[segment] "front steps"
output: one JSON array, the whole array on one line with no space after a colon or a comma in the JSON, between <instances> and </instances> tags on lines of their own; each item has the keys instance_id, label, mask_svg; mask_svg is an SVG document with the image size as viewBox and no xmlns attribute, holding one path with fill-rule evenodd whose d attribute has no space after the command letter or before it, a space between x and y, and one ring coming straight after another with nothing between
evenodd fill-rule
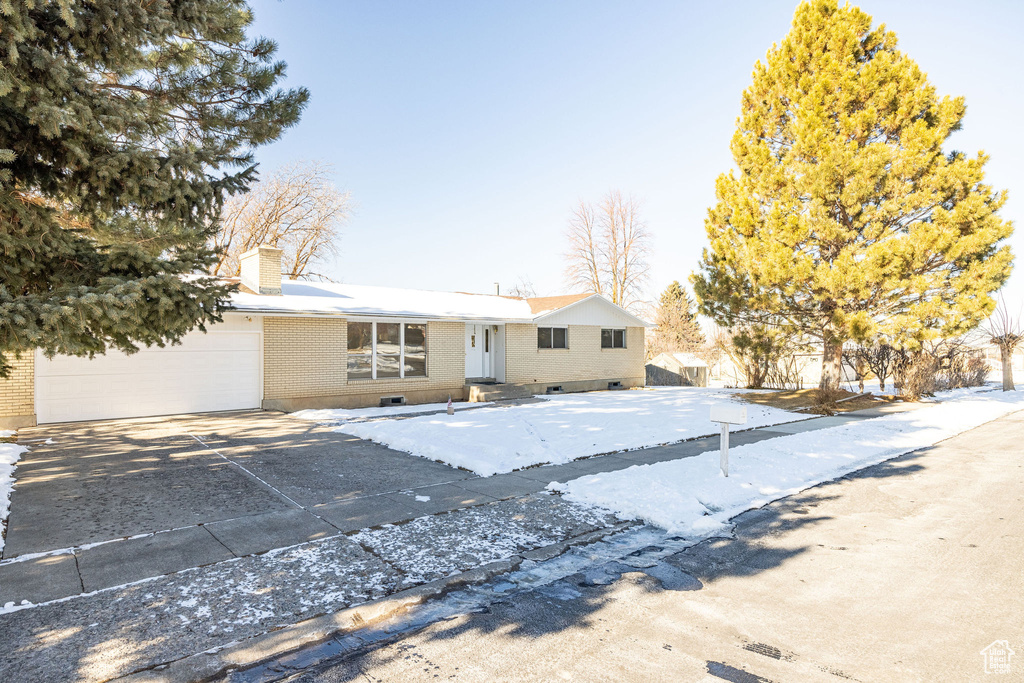
<instances>
[{"instance_id":1,"label":"front steps","mask_svg":"<svg viewBox=\"0 0 1024 683\"><path fill-rule=\"evenodd\" d=\"M506 399L512 399L529 398L533 393L529 385L501 383L486 383L466 382L466 394L468 402L487 402Z\"/></svg>"}]
</instances>

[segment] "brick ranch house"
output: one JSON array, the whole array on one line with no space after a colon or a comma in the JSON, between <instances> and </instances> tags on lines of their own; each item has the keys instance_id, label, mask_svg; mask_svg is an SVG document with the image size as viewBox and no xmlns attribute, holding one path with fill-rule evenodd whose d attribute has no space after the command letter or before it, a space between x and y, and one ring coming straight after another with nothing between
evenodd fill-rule
<instances>
[{"instance_id":1,"label":"brick ranch house","mask_svg":"<svg viewBox=\"0 0 1024 683\"><path fill-rule=\"evenodd\" d=\"M281 281L281 250L263 245L242 256L240 287L221 323L187 335L179 346L145 348L130 356L114 351L93 359L63 356L47 359L40 353L16 360L13 376L0 382L0 428L15 428L34 424L242 409L295 410L306 408L353 408L395 403L422 403L524 396L541 393L582 391L644 385L644 321L596 294L524 298L290 281Z\"/></svg>"}]
</instances>

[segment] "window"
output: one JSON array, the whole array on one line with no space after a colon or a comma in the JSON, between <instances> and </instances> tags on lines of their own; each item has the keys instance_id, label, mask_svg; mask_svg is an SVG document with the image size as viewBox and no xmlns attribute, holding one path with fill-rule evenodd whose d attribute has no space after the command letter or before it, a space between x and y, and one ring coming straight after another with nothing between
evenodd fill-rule
<instances>
[{"instance_id":1,"label":"window","mask_svg":"<svg viewBox=\"0 0 1024 683\"><path fill-rule=\"evenodd\" d=\"M348 380L426 377L426 325L383 322L348 322L348 353L347 358Z\"/></svg>"},{"instance_id":2,"label":"window","mask_svg":"<svg viewBox=\"0 0 1024 683\"><path fill-rule=\"evenodd\" d=\"M375 323L376 331L376 378L380 379L389 378L397 378L401 376L401 323Z\"/></svg>"},{"instance_id":3,"label":"window","mask_svg":"<svg viewBox=\"0 0 1024 683\"><path fill-rule=\"evenodd\" d=\"M625 329L601 329L601 348L626 348L625 333Z\"/></svg>"},{"instance_id":4,"label":"window","mask_svg":"<svg viewBox=\"0 0 1024 683\"><path fill-rule=\"evenodd\" d=\"M568 349L567 338L567 328L559 327L538 327L538 349Z\"/></svg>"},{"instance_id":5,"label":"window","mask_svg":"<svg viewBox=\"0 0 1024 683\"><path fill-rule=\"evenodd\" d=\"M372 323L350 322L347 327L348 346L347 363L347 373L349 379L372 379L373 365L373 336Z\"/></svg>"},{"instance_id":6,"label":"window","mask_svg":"<svg viewBox=\"0 0 1024 683\"><path fill-rule=\"evenodd\" d=\"M426 324L406 324L404 338L404 377L426 377Z\"/></svg>"}]
</instances>

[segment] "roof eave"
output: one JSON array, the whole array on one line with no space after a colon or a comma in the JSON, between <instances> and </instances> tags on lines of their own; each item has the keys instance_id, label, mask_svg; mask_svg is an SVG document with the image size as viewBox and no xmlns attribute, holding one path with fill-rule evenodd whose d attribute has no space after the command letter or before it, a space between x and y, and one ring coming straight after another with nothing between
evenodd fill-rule
<instances>
[{"instance_id":1,"label":"roof eave","mask_svg":"<svg viewBox=\"0 0 1024 683\"><path fill-rule=\"evenodd\" d=\"M639 326L647 328L656 327L653 323L647 322L620 306L609 301L604 297L596 293L565 306L533 316L533 322L542 322L545 318L558 313L560 313L579 305L592 299L597 298L605 303L614 307L622 313L636 321Z\"/></svg>"}]
</instances>

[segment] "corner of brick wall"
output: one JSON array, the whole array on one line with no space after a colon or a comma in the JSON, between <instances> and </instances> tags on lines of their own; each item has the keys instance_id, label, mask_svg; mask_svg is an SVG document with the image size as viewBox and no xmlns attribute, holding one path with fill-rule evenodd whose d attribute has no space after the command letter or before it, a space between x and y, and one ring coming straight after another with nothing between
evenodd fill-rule
<instances>
[{"instance_id":1,"label":"corner of brick wall","mask_svg":"<svg viewBox=\"0 0 1024 683\"><path fill-rule=\"evenodd\" d=\"M34 355L31 351L23 353L21 357L12 359L13 368L10 376L6 379L0 379L0 426L7 428L15 428L21 426L27 426L35 423L34 366Z\"/></svg>"}]
</instances>

